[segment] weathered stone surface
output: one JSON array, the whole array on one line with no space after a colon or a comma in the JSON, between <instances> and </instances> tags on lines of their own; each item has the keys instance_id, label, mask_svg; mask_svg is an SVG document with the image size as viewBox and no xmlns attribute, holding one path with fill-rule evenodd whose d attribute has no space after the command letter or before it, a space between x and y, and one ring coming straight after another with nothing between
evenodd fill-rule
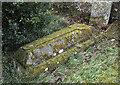
<instances>
[{"instance_id":1,"label":"weathered stone surface","mask_svg":"<svg viewBox=\"0 0 120 85\"><path fill-rule=\"evenodd\" d=\"M90 22L88 22L92 25L96 26L96 28L102 28L100 27L104 24L108 24L109 19L111 10L112 2L108 1L104 1L106 2L95 2L92 4L91 13Z\"/></svg>"}]
</instances>

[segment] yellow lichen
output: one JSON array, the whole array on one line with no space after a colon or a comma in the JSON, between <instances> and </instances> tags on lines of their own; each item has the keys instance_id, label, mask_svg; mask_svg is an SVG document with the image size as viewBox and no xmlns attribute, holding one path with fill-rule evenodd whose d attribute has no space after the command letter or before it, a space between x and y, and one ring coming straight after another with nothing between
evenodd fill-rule
<instances>
[{"instance_id":1,"label":"yellow lichen","mask_svg":"<svg viewBox=\"0 0 120 85\"><path fill-rule=\"evenodd\" d=\"M41 55L40 59L43 60L43 57Z\"/></svg>"},{"instance_id":2,"label":"yellow lichen","mask_svg":"<svg viewBox=\"0 0 120 85\"><path fill-rule=\"evenodd\" d=\"M80 38L75 36L74 39L74 40L76 43L79 39Z\"/></svg>"}]
</instances>

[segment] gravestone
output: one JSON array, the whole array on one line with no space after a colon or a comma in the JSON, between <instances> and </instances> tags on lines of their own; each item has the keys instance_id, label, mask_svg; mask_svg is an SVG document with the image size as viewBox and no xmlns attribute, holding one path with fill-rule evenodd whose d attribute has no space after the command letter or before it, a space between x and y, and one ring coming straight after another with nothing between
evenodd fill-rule
<instances>
[{"instance_id":1,"label":"gravestone","mask_svg":"<svg viewBox=\"0 0 120 85\"><path fill-rule=\"evenodd\" d=\"M71 25L59 31L53 33L30 43L19 48L16 53L15 52L14 58L17 64L16 63L17 68L21 75L23 74L24 75L26 79L33 78L41 73L41 72L52 69L59 64L63 64L63 63L67 62L68 58L75 53L79 51L80 50L76 47L73 46L79 42L84 42L94 36L95 32L95 31L94 27L88 25L82 24L73 24L75 25ZM81 50L82 50L86 49L89 45L89 44L91 45L95 42L90 42L88 41L83 45Z\"/></svg>"},{"instance_id":2,"label":"gravestone","mask_svg":"<svg viewBox=\"0 0 120 85\"><path fill-rule=\"evenodd\" d=\"M66 27L66 28L59 31L55 32L52 34L46 36L30 43L23 46L19 48L17 52L15 53L14 58L16 61L16 67L20 75L20 77L25 78L25 80L29 80L33 79L39 75L39 74L43 72L50 71L55 67L56 67L60 64L62 64L66 63L70 56L72 56L80 52L80 51L84 51L86 49L90 46L94 45L96 43L104 37L106 37L107 34L101 33L100 33L92 26L87 25L83 24L76 24ZM105 33L107 33L109 30L110 32L111 25L106 31Z\"/></svg>"},{"instance_id":3,"label":"gravestone","mask_svg":"<svg viewBox=\"0 0 120 85\"><path fill-rule=\"evenodd\" d=\"M90 22L89 20L90 25L94 25L96 28L100 29L103 24L106 25L108 24L109 19L111 10L112 2L110 1L105 1L103 2L95 2L92 4L91 13Z\"/></svg>"}]
</instances>

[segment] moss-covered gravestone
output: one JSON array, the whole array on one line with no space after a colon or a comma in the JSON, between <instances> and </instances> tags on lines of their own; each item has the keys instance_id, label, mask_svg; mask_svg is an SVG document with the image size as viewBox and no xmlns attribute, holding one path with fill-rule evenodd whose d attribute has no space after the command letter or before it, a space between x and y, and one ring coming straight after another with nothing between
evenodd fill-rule
<instances>
[{"instance_id":1,"label":"moss-covered gravestone","mask_svg":"<svg viewBox=\"0 0 120 85\"><path fill-rule=\"evenodd\" d=\"M75 24L70 26L69 26L59 31L55 32L54 33L39 39L24 46L23 46L15 53L14 58L16 60L17 68L19 72L20 76L24 76L26 80L35 78L37 75L38 77L41 72L44 72L52 70L52 69L60 64L66 63L70 56L71 56L78 53L78 52L83 51L90 46L96 43L104 37L108 38L109 39L113 38L113 36L111 36L111 31L116 28L118 27L113 25L112 25L107 29L105 33L101 33L97 32L97 31L94 27L82 24ZM117 34L116 32L115 34Z\"/></svg>"},{"instance_id":2,"label":"moss-covered gravestone","mask_svg":"<svg viewBox=\"0 0 120 85\"><path fill-rule=\"evenodd\" d=\"M92 4L91 13L90 22L88 22L92 25L96 26L96 28L100 29L103 24L108 24L109 19L111 10L112 2L110 1L106 1L102 2L95 2Z\"/></svg>"},{"instance_id":3,"label":"moss-covered gravestone","mask_svg":"<svg viewBox=\"0 0 120 85\"><path fill-rule=\"evenodd\" d=\"M24 46L20 47L16 53L15 52L14 58L17 62L17 68L21 74L25 76L25 79L28 79L36 77L39 74L44 71L48 71L52 69L56 66L60 64L61 64L65 63L68 59L68 58L81 50L85 49L86 48L94 43L94 39L93 41L89 41L88 39L91 39L91 35L93 37L94 36L95 38L95 31L94 27L83 24L75 24L70 26L69 26L59 31L55 32L52 34L46 36L30 43ZM80 50L79 48L81 47L77 47L74 45L78 43L79 42L85 42L82 46Z\"/></svg>"}]
</instances>

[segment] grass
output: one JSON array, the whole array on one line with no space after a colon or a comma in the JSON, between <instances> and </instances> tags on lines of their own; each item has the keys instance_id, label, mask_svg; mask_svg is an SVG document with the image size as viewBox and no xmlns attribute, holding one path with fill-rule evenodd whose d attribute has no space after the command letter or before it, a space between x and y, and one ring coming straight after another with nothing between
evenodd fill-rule
<instances>
[{"instance_id":1,"label":"grass","mask_svg":"<svg viewBox=\"0 0 120 85\"><path fill-rule=\"evenodd\" d=\"M52 72L41 73L38 78L37 78L33 80L29 82L31 83L55 83L58 77L60 76L62 81L61 83L118 83L118 67L119 69L118 62L118 49L117 45L118 45L117 41L105 40L104 38L103 40L97 43L93 46L89 47L86 51L81 52L73 56L71 56L66 64L60 65L56 68L56 70L51 73ZM19 78L17 76L17 72L10 67L13 67L11 62L9 62L9 64L7 66L3 66L4 72L4 82L6 83L15 82L19 82ZM86 62L85 59L89 56L91 56L92 57L89 62ZM3 61L4 65L8 62L7 61ZM26 82L24 81L23 81L24 83Z\"/></svg>"},{"instance_id":2,"label":"grass","mask_svg":"<svg viewBox=\"0 0 120 85\"><path fill-rule=\"evenodd\" d=\"M118 62L119 62L118 57L118 46L117 48L118 43L116 40L114 41L103 39L97 43L93 46L90 47L86 50L75 55L70 57L70 58L66 64L60 65L56 68L56 70L51 73L52 72L41 73L38 78L37 78L33 80L29 82L31 83L55 83L59 76L62 81L60 82L63 83L118 83L118 67L119 69ZM11 62L8 58L11 56L7 55L5 55L5 57L7 56L7 60L6 57L5 60L3 55L3 71L4 83L9 83L14 82L19 83L20 81L19 77L18 76L17 71L14 69L13 71L13 62ZM47 28L49 27L51 29L46 29L43 31L50 33L50 35L53 31L60 30L58 27L60 27L65 26L66 20L61 20L63 19L58 16L56 16L54 21L50 22ZM86 62L85 59L90 56L92 57L89 62ZM61 23L61 25L59 26L59 23ZM22 82L25 83L25 81ZM56 25L57 23L57 27Z\"/></svg>"}]
</instances>

